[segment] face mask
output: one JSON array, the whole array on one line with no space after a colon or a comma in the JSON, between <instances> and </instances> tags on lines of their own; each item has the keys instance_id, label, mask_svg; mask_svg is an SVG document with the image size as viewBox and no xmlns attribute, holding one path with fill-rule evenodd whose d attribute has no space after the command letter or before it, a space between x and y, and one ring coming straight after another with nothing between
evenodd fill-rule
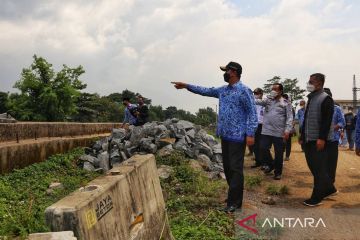
<instances>
[{"instance_id":1,"label":"face mask","mask_svg":"<svg viewBox=\"0 0 360 240\"><path fill-rule=\"evenodd\" d=\"M316 91L315 90L315 86L309 83L308 82L306 89L307 87L307 91L312 92Z\"/></svg>"},{"instance_id":2,"label":"face mask","mask_svg":"<svg viewBox=\"0 0 360 240\"><path fill-rule=\"evenodd\" d=\"M260 99L260 95L254 95L255 100L256 99Z\"/></svg>"},{"instance_id":3,"label":"face mask","mask_svg":"<svg viewBox=\"0 0 360 240\"><path fill-rule=\"evenodd\" d=\"M224 75L224 80L225 82L229 82L230 78L230 74L228 73L224 73L223 77Z\"/></svg>"},{"instance_id":4,"label":"face mask","mask_svg":"<svg viewBox=\"0 0 360 240\"><path fill-rule=\"evenodd\" d=\"M270 93L270 95L273 99L274 98L278 96L278 92L274 90L273 89Z\"/></svg>"}]
</instances>

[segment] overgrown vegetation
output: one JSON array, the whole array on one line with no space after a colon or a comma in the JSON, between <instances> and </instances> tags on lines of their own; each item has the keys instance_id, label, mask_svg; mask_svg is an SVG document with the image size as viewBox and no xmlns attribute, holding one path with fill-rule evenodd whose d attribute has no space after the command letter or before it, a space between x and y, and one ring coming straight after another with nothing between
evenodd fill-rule
<instances>
[{"instance_id":1,"label":"overgrown vegetation","mask_svg":"<svg viewBox=\"0 0 360 240\"><path fill-rule=\"evenodd\" d=\"M157 165L165 164L174 167L172 175L167 179L161 181L162 188L166 193L166 203L171 229L176 240L201 239L224 240L234 239L234 221L232 217L217 210L224 205L220 201L220 196L226 189L226 183L222 180L210 180L202 173L191 168L188 164L189 160L181 153L177 152L168 157L157 157Z\"/></svg>"},{"instance_id":2,"label":"overgrown vegetation","mask_svg":"<svg viewBox=\"0 0 360 240\"><path fill-rule=\"evenodd\" d=\"M52 204L78 188L85 185L100 174L83 170L76 167L75 160L83 153L83 149L75 149L68 153L64 154L54 155L44 162L35 164L20 170L16 170L9 174L0 177L0 236L6 236L10 239L17 236L23 238L30 233L49 231L48 227L45 225L44 214L45 209ZM45 193L51 183L56 181L63 184L63 188L56 189L50 194Z\"/></svg>"},{"instance_id":3,"label":"overgrown vegetation","mask_svg":"<svg viewBox=\"0 0 360 240\"><path fill-rule=\"evenodd\" d=\"M278 236L279 229L270 228L261 228L260 222L256 223L259 227L259 234L254 234L236 226L236 232L235 234L236 219L237 214L229 215L219 211L225 204L221 201L222 195L226 195L227 187L226 181L222 179L216 180L211 180L206 177L204 172L195 170L189 166L189 160L181 153L177 152L167 157L157 157L157 165L167 165L171 166L175 169L168 179L160 181L165 194L167 210L172 233L176 240L200 240L204 239L215 240L264 239L270 239L269 236ZM260 186L263 179L261 176L251 175L245 177L245 188L252 188Z\"/></svg>"},{"instance_id":4,"label":"overgrown vegetation","mask_svg":"<svg viewBox=\"0 0 360 240\"><path fill-rule=\"evenodd\" d=\"M248 190L253 190L255 187L260 186L263 179L263 177L258 175L245 175L244 182L245 188Z\"/></svg>"},{"instance_id":5,"label":"overgrown vegetation","mask_svg":"<svg viewBox=\"0 0 360 240\"><path fill-rule=\"evenodd\" d=\"M281 185L269 184L266 189L266 193L270 195L285 195L289 194L289 188L285 185Z\"/></svg>"}]
</instances>

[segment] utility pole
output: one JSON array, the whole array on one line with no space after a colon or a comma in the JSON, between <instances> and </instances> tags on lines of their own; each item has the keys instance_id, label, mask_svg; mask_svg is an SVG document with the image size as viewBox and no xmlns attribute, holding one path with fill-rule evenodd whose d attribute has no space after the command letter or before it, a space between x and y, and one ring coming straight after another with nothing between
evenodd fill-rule
<instances>
[{"instance_id":1,"label":"utility pole","mask_svg":"<svg viewBox=\"0 0 360 240\"><path fill-rule=\"evenodd\" d=\"M357 91L360 91L360 88L357 88L356 86L356 82L355 73L353 76L353 110L356 111L357 109Z\"/></svg>"}]
</instances>

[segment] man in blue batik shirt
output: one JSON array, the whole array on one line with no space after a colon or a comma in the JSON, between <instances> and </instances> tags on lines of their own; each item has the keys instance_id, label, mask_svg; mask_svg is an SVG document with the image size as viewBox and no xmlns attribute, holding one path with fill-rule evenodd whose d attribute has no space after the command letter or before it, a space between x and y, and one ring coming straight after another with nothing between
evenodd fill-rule
<instances>
[{"instance_id":1,"label":"man in blue batik shirt","mask_svg":"<svg viewBox=\"0 0 360 240\"><path fill-rule=\"evenodd\" d=\"M227 205L224 209L225 212L234 212L237 208L241 208L243 199L244 177L243 172L244 156L246 145L254 145L254 136L258 125L257 114L253 95L251 90L240 81L242 70L241 65L235 62L231 62L225 66L220 68L224 72L224 81L229 84L216 88L207 88L188 84L180 82L172 82L177 89L186 89L191 92L205 96L219 98L219 115L217 129L217 134L221 139L224 171L229 188L228 193Z\"/></svg>"},{"instance_id":2,"label":"man in blue batik shirt","mask_svg":"<svg viewBox=\"0 0 360 240\"><path fill-rule=\"evenodd\" d=\"M130 98L124 97L123 100L123 104L125 107L124 117L123 124L125 124L127 123L131 125L135 125L136 121L137 121L135 113L137 108L137 106L133 104L130 103Z\"/></svg>"},{"instance_id":3,"label":"man in blue batik shirt","mask_svg":"<svg viewBox=\"0 0 360 240\"><path fill-rule=\"evenodd\" d=\"M360 155L360 110L358 110L357 115L356 122L355 139L355 145L356 153L359 157Z\"/></svg>"},{"instance_id":4,"label":"man in blue batik shirt","mask_svg":"<svg viewBox=\"0 0 360 240\"><path fill-rule=\"evenodd\" d=\"M333 128L333 134L332 138L328 143L328 153L329 157L328 162L328 167L329 171L328 174L334 184L335 182L336 173L338 158L338 148L340 137L340 129L344 128L346 124L345 120L344 115L341 109L338 105L334 104L334 113L333 115L331 127ZM324 91L332 98L332 94L329 88L324 88ZM332 195L333 196L337 194L337 192Z\"/></svg>"}]
</instances>

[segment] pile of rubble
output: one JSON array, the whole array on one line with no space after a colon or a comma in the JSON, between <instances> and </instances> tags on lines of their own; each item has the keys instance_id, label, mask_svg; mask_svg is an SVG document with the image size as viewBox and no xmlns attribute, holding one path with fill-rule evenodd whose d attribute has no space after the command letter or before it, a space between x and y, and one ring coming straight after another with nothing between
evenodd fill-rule
<instances>
[{"instance_id":1,"label":"pile of rubble","mask_svg":"<svg viewBox=\"0 0 360 240\"><path fill-rule=\"evenodd\" d=\"M85 169L91 171L106 171L110 169L111 165L118 164L136 154L145 154L150 153L162 156L170 155L172 151L176 150L183 151L189 158L196 159L205 171L214 173L211 175L215 176L220 174L223 175L221 144L216 141L216 139L199 126L187 121L175 119L169 119L163 122L151 122L141 126L130 126L126 129L113 129L111 136L98 140L89 148L84 149L86 154L80 157L79 165Z\"/></svg>"},{"instance_id":2,"label":"pile of rubble","mask_svg":"<svg viewBox=\"0 0 360 240\"><path fill-rule=\"evenodd\" d=\"M1 115L0 113L0 123L15 123L17 122L15 118L13 118L10 114L6 113L2 113Z\"/></svg>"}]
</instances>

